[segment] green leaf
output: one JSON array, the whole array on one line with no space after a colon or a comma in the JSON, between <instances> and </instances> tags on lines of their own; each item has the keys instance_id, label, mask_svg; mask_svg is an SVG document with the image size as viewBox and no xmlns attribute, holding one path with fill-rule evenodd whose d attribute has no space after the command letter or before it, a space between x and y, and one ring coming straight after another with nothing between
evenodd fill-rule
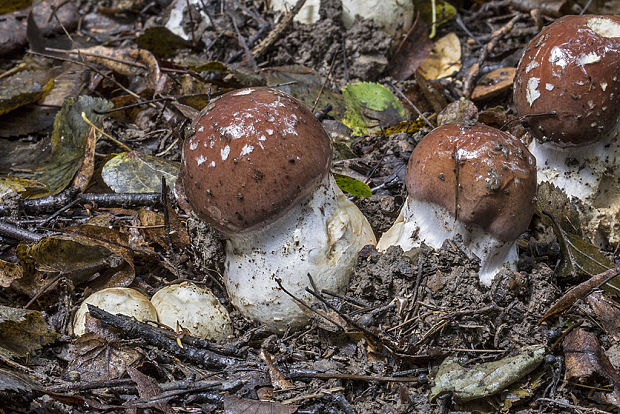
<instances>
[{"instance_id":1,"label":"green leaf","mask_svg":"<svg viewBox=\"0 0 620 414\"><path fill-rule=\"evenodd\" d=\"M352 177L336 173L333 173L334 178L338 186L342 191L357 197L368 197L372 196L372 191L368 185Z\"/></svg>"},{"instance_id":2,"label":"green leaf","mask_svg":"<svg viewBox=\"0 0 620 414\"><path fill-rule=\"evenodd\" d=\"M39 197L58 194L68 186L81 165L84 155L86 140L91 128L82 118L82 111L95 126L101 127L103 122L103 115L99 115L94 111L104 111L111 108L112 104L106 100L87 96L81 96L76 100L72 98L67 98L55 118L51 142L51 153L49 159L40 163L34 171L19 175L36 181L45 186L46 191L34 190L29 190L21 195L28 197Z\"/></svg>"},{"instance_id":3,"label":"green leaf","mask_svg":"<svg viewBox=\"0 0 620 414\"><path fill-rule=\"evenodd\" d=\"M162 174L166 179L167 185L171 188L174 186L180 165L180 163L171 161L153 156L145 155L134 152L129 153L125 152L117 155L107 162L104 166L102 172L103 181L116 193L149 193L161 191L161 180Z\"/></svg>"},{"instance_id":4,"label":"green leaf","mask_svg":"<svg viewBox=\"0 0 620 414\"><path fill-rule=\"evenodd\" d=\"M141 48L149 50L156 56L160 58L167 58L173 54L178 50L190 47L191 43L170 31L170 30L164 27L152 27L145 29L144 33L136 38L136 42Z\"/></svg>"},{"instance_id":5,"label":"green leaf","mask_svg":"<svg viewBox=\"0 0 620 414\"><path fill-rule=\"evenodd\" d=\"M435 17L435 28L445 23L455 17L457 12L454 6L447 2L442 0L436 0ZM420 17L430 28L433 22L433 15L432 4L430 0L414 0L414 6L416 11L420 13Z\"/></svg>"},{"instance_id":6,"label":"green leaf","mask_svg":"<svg viewBox=\"0 0 620 414\"><path fill-rule=\"evenodd\" d=\"M406 113L404 108L400 102L389 89L382 85L370 82L361 82L349 85L343 88L343 92L346 104L346 112L342 122L346 125L353 131L353 135L364 135L374 131L379 130L379 127L385 128L406 120Z\"/></svg>"}]
</instances>

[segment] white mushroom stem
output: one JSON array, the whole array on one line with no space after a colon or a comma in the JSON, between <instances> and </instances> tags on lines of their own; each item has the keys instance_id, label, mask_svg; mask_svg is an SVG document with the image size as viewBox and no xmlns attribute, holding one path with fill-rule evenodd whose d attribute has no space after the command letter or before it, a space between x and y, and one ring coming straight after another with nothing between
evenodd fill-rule
<instances>
[{"instance_id":1,"label":"white mushroom stem","mask_svg":"<svg viewBox=\"0 0 620 414\"><path fill-rule=\"evenodd\" d=\"M377 250L384 251L391 246L396 245L407 251L420 246L422 242L433 248L440 248L445 240L460 237L466 254L470 257L474 256L480 259L479 279L483 285L490 286L496 274L504 267L515 269L518 259L516 247L516 241L504 241L497 238L476 225L467 225L456 219L448 210L433 203L423 202L408 197L395 223L387 232L383 234L377 245Z\"/></svg>"},{"instance_id":2,"label":"white mushroom stem","mask_svg":"<svg viewBox=\"0 0 620 414\"><path fill-rule=\"evenodd\" d=\"M317 300L304 289L310 286L308 274L312 276L318 290L342 291L347 285L359 251L366 244L375 244L374 234L367 220L353 203L349 201L329 174L310 199L293 207L287 214L268 226L256 231L240 234L230 235L226 248L227 253L225 283L233 305L245 316L263 323L273 331L283 332L288 326L297 327L308 321L312 313L300 306L278 286L276 279L281 279L283 287L310 306Z\"/></svg>"},{"instance_id":3,"label":"white mushroom stem","mask_svg":"<svg viewBox=\"0 0 620 414\"><path fill-rule=\"evenodd\" d=\"M567 195L584 201L596 197L602 177L606 174L614 173L614 169L619 169L620 161L620 142L617 138L619 134L620 127L617 127L607 140L582 147L561 148L551 142L543 143L533 140L528 149L537 160L538 174L537 178L539 183L546 181L565 191Z\"/></svg>"}]
</instances>

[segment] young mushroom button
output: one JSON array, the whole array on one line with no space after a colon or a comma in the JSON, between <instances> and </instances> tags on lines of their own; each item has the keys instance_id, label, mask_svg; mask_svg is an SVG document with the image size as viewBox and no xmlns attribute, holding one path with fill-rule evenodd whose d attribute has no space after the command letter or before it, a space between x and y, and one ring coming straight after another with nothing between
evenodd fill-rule
<instances>
[{"instance_id":1,"label":"young mushroom button","mask_svg":"<svg viewBox=\"0 0 620 414\"><path fill-rule=\"evenodd\" d=\"M536 185L536 167L534 158L518 139L509 134L485 125L466 126L459 124L448 124L435 129L417 145L408 163L406 178L408 197L395 224L382 237L377 246L378 250L385 250L392 245L401 246L405 252L423 243L438 249L445 240L460 237L466 251L480 259L479 277L483 284L490 285L497 272L505 265L514 269L518 260L515 239L526 230L533 214Z\"/></svg>"},{"instance_id":2,"label":"young mushroom button","mask_svg":"<svg viewBox=\"0 0 620 414\"><path fill-rule=\"evenodd\" d=\"M620 131L620 16L603 16L583 15L562 17L543 29L528 45L519 64L514 83L514 102L519 115L525 119L534 138L529 148L537 159L539 182L548 181L566 192L567 196L577 198L588 205L615 207L615 213L603 215L619 216L620 172L620 143L618 138ZM620 223L616 223L616 242L620 240ZM609 194L617 194L612 200ZM615 183L611 189L607 184Z\"/></svg>"},{"instance_id":3,"label":"young mushroom button","mask_svg":"<svg viewBox=\"0 0 620 414\"><path fill-rule=\"evenodd\" d=\"M225 283L233 304L245 316L263 323L271 330L278 332L304 324L312 314L282 290L278 284L280 280L285 290L309 305L316 301L305 289L310 286L308 275L312 276L318 289L341 290L346 286L358 252L364 245L376 243L371 228L359 210L342 193L329 173L332 151L329 137L309 109L291 96L271 88L247 88L225 94L206 107L194 122L195 134L184 143L180 185L190 206L199 218L219 229L227 237Z\"/></svg>"}]
</instances>

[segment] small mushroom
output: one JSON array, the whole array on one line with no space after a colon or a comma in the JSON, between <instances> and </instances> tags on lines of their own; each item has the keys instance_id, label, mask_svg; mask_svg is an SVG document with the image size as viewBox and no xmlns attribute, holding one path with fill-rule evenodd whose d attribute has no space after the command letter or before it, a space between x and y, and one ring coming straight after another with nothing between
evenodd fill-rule
<instances>
[{"instance_id":1,"label":"small mushroom","mask_svg":"<svg viewBox=\"0 0 620 414\"><path fill-rule=\"evenodd\" d=\"M75 335L80 336L85 333L86 323L86 315L88 311L87 303L113 314L120 314L133 317L139 321L158 321L158 317L157 312L148 298L141 293L131 288L107 288L94 293L84 300L74 316L73 331Z\"/></svg>"},{"instance_id":2,"label":"small mushroom","mask_svg":"<svg viewBox=\"0 0 620 414\"><path fill-rule=\"evenodd\" d=\"M231 320L227 311L209 289L200 287L188 282L166 286L155 293L151 299L159 317L159 322L175 330L178 324L189 331L191 335L204 339L219 341L223 340L233 333Z\"/></svg>"},{"instance_id":3,"label":"small mushroom","mask_svg":"<svg viewBox=\"0 0 620 414\"><path fill-rule=\"evenodd\" d=\"M562 17L543 29L528 45L519 64L514 84L514 102L519 115L524 117L534 138L529 148L538 161L538 182L547 181L564 191L571 198L577 199L594 209L615 207L615 239L619 242L620 233L620 138L620 44L620 16L604 16L583 15ZM583 211L587 223L593 211Z\"/></svg>"},{"instance_id":4,"label":"small mushroom","mask_svg":"<svg viewBox=\"0 0 620 414\"><path fill-rule=\"evenodd\" d=\"M316 300L305 289L310 286L308 274L314 279L317 289L342 290L347 284L358 252L365 245L375 243L373 232L364 216L342 193L329 173L332 151L328 136L310 110L291 96L271 88L247 88L228 93L209 104L196 119L193 136L185 141L177 195L183 192L193 211L198 217L221 231L227 238L226 251L225 284L233 305L246 317L262 322L272 331L283 332L288 326L297 327L308 321L310 313L280 288L276 280L292 295L310 305Z\"/></svg>"},{"instance_id":5,"label":"small mushroom","mask_svg":"<svg viewBox=\"0 0 620 414\"><path fill-rule=\"evenodd\" d=\"M504 265L515 269L517 261L516 238L527 229L533 214L536 189L536 162L525 146L518 139L507 133L485 125L448 124L435 129L420 141L414 150L407 166L406 181L408 197L395 224L381 238L377 246L377 250L384 251L391 245L399 245L405 252L424 243L434 248L439 248L445 240L460 237L466 252L480 259L479 277L482 284L489 286L497 273Z\"/></svg>"}]
</instances>

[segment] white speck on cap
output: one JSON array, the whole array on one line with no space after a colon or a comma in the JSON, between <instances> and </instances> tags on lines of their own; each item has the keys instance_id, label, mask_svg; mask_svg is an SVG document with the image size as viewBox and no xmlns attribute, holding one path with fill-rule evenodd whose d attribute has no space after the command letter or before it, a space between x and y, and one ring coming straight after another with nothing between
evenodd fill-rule
<instances>
[{"instance_id":1,"label":"white speck on cap","mask_svg":"<svg viewBox=\"0 0 620 414\"><path fill-rule=\"evenodd\" d=\"M242 149L241 154L240 152L240 157L251 153L254 149L255 148L251 145L245 144Z\"/></svg>"},{"instance_id":2,"label":"white speck on cap","mask_svg":"<svg viewBox=\"0 0 620 414\"><path fill-rule=\"evenodd\" d=\"M200 165L206 161L207 161L206 157L205 157L202 155L200 155L200 156L196 158L197 165Z\"/></svg>"},{"instance_id":3,"label":"white speck on cap","mask_svg":"<svg viewBox=\"0 0 620 414\"><path fill-rule=\"evenodd\" d=\"M528 73L533 69L541 65L535 60L532 60L526 67L526 73Z\"/></svg>"},{"instance_id":4,"label":"white speck on cap","mask_svg":"<svg viewBox=\"0 0 620 414\"><path fill-rule=\"evenodd\" d=\"M549 58L549 62L557 65L562 67L562 68L566 67L567 63L565 53L560 47L556 46L552 48L550 57Z\"/></svg>"},{"instance_id":5,"label":"white speck on cap","mask_svg":"<svg viewBox=\"0 0 620 414\"><path fill-rule=\"evenodd\" d=\"M580 56L578 61L580 65L583 65L595 63L599 61L600 61L601 57L595 53L593 52L589 52L591 53L584 54Z\"/></svg>"},{"instance_id":6,"label":"white speck on cap","mask_svg":"<svg viewBox=\"0 0 620 414\"><path fill-rule=\"evenodd\" d=\"M545 88L546 90L551 91L554 89L554 85L550 83L546 83Z\"/></svg>"},{"instance_id":7,"label":"white speck on cap","mask_svg":"<svg viewBox=\"0 0 620 414\"><path fill-rule=\"evenodd\" d=\"M540 80L541 79L533 77L529 79L528 80L528 81L526 93L526 98L529 105L532 106L535 100L539 98L541 94L540 93L537 89L539 84Z\"/></svg>"},{"instance_id":8,"label":"white speck on cap","mask_svg":"<svg viewBox=\"0 0 620 414\"><path fill-rule=\"evenodd\" d=\"M245 89L243 89L239 91L234 93L233 95L235 96L239 96L246 95L250 94L255 91L255 89L249 88Z\"/></svg>"},{"instance_id":9,"label":"white speck on cap","mask_svg":"<svg viewBox=\"0 0 620 414\"><path fill-rule=\"evenodd\" d=\"M225 161L228 157L230 153L230 146L226 145L223 149L220 150L222 161Z\"/></svg>"},{"instance_id":10,"label":"white speck on cap","mask_svg":"<svg viewBox=\"0 0 620 414\"><path fill-rule=\"evenodd\" d=\"M596 33L600 36L605 37L611 38L620 37L620 24L615 22L610 19L603 17L593 17L587 21L587 26Z\"/></svg>"}]
</instances>

